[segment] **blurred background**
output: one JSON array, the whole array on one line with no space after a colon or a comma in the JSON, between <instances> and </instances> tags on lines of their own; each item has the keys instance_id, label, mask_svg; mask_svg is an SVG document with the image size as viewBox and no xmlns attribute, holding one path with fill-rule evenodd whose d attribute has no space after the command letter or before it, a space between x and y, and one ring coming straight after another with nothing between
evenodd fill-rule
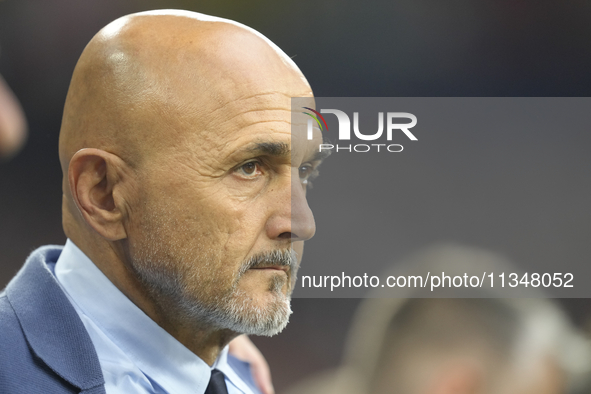
<instances>
[{"instance_id":1,"label":"blurred background","mask_svg":"<svg viewBox=\"0 0 591 394\"><path fill-rule=\"evenodd\" d=\"M124 14L156 8L182 8L236 20L254 28L267 36L292 57L307 77L317 96L395 96L406 97L439 96L545 96L578 97L591 96L591 3L584 1L529 1L511 0L477 1L462 0L445 2L416 0L386 1L261 1L52 0L0 0L0 72L22 105L29 125L28 143L13 159L0 161L0 289L13 276L33 249L44 244L62 244L65 240L61 227L61 173L57 156L58 138L62 109L70 78L77 59L88 41L105 24ZM254 338L272 366L276 387L279 392L305 376L337 364L342 356L347 328L360 301L355 299L294 299L294 315L286 331L274 339ZM548 215L554 206L570 210L558 212L563 228L571 228L574 234L557 238L551 233L539 235L537 250L521 247L518 240L508 241L502 237L480 246L497 250L516 260L527 258L530 253L561 258L578 258L582 263L589 260L585 247L591 233L583 223L591 223L591 212L586 199L579 195L575 206L548 195ZM588 136L580 136L571 149L576 149L576 179L571 182L569 172L551 174L566 184L576 182L580 191L589 193L591 185L581 174L591 174L591 155L580 155L591 142ZM560 304L578 327L585 328L591 315L591 303L586 299L562 299ZM419 230L407 235L413 242L400 238L393 245L391 259L396 259L436 239L433 233L422 240ZM412 215L402 216L392 225L400 231L414 224ZM315 212L319 231L330 222L329 212ZM313 208L323 189L321 178L309 197ZM404 192L411 203L413 196L424 195L419 187ZM474 243L459 233L451 241ZM306 258L313 259L314 245L312 240ZM326 162L325 174L339 169ZM547 229L540 220L540 231Z\"/></svg>"}]
</instances>

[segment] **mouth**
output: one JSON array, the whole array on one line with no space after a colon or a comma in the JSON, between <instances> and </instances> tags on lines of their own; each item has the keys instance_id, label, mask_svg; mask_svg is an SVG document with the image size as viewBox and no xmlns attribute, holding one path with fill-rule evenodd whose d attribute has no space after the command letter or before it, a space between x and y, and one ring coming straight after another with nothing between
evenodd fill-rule
<instances>
[{"instance_id":1,"label":"mouth","mask_svg":"<svg viewBox=\"0 0 591 394\"><path fill-rule=\"evenodd\" d=\"M243 274L249 271L252 272L266 273L271 276L275 276L279 273L283 272L288 278L293 276L293 275L297 269L297 260L295 254L292 250L275 250L272 251L260 253L253 256L244 262L241 268L241 273Z\"/></svg>"},{"instance_id":2,"label":"mouth","mask_svg":"<svg viewBox=\"0 0 591 394\"><path fill-rule=\"evenodd\" d=\"M289 268L288 266L270 265L266 266L260 266L249 268L252 270L263 270L278 271L282 271L286 273L288 272Z\"/></svg>"}]
</instances>

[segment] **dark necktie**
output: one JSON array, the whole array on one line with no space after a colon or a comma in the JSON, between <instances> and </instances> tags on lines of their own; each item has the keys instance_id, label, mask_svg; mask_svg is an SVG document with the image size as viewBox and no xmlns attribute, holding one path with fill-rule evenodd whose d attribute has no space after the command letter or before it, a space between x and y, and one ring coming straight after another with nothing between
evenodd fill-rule
<instances>
[{"instance_id":1,"label":"dark necktie","mask_svg":"<svg viewBox=\"0 0 591 394\"><path fill-rule=\"evenodd\" d=\"M226 387L224 374L220 371L216 369L212 370L211 378L207 387L205 394L228 394L227 387Z\"/></svg>"}]
</instances>

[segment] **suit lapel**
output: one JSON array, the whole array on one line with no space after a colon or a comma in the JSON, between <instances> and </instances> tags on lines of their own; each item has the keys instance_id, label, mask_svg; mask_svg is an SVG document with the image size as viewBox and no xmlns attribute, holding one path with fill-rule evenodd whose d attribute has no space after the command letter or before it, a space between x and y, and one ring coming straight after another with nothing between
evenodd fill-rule
<instances>
[{"instance_id":1,"label":"suit lapel","mask_svg":"<svg viewBox=\"0 0 591 394\"><path fill-rule=\"evenodd\" d=\"M28 343L36 355L42 360L57 374L74 386L93 392L104 392L104 381L99 361L91 339L77 313L48 267L46 262L56 262L62 247L52 246L45 246L33 252L21 270L6 288L7 297L16 314Z\"/></svg>"}]
</instances>

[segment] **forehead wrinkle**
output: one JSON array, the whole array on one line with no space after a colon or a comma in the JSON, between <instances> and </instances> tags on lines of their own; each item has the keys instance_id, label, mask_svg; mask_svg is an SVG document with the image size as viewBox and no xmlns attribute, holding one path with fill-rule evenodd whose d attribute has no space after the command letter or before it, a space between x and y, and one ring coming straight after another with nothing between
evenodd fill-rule
<instances>
[{"instance_id":1,"label":"forehead wrinkle","mask_svg":"<svg viewBox=\"0 0 591 394\"><path fill-rule=\"evenodd\" d=\"M230 120L220 122L217 124L211 124L204 130L203 134L202 141L206 141L212 145L212 148L222 144L221 138L230 142L245 138L252 136L251 140L258 138L263 134L267 135L270 137L280 135L291 135L291 120L289 116L282 116L283 119L276 117L267 116L266 119L256 115L256 113L262 114L266 111L249 111L241 116L237 116Z\"/></svg>"},{"instance_id":2,"label":"forehead wrinkle","mask_svg":"<svg viewBox=\"0 0 591 394\"><path fill-rule=\"evenodd\" d=\"M250 110L237 115L230 119L221 121L215 128L214 125L210 125L211 130L224 129L228 133L240 133L241 131L246 132L247 129L251 130L254 129L258 126L263 127L264 124L275 123L275 126L266 126L271 134L284 132L285 127L291 129L291 118L290 113L286 110L271 110L267 111L263 110Z\"/></svg>"},{"instance_id":3,"label":"forehead wrinkle","mask_svg":"<svg viewBox=\"0 0 591 394\"><path fill-rule=\"evenodd\" d=\"M237 117L249 114L258 113L267 113L271 111L281 111L292 112L288 109L282 108L266 108L264 109L254 109L246 110L236 114L230 118L226 119L226 121L230 121Z\"/></svg>"},{"instance_id":4,"label":"forehead wrinkle","mask_svg":"<svg viewBox=\"0 0 591 394\"><path fill-rule=\"evenodd\" d=\"M229 100L220 106L210 111L210 116L214 118L221 115L217 113L221 111L233 112L237 113L226 120L229 120L246 112L272 110L276 109L280 110L283 109L289 112L290 108L290 100L292 96L284 92L278 91L270 91L272 92L257 93L239 97ZM281 100L268 99L268 96L273 96L275 95L284 96L287 100L284 108L277 108L277 101L283 101ZM241 109L245 107L250 107L253 109L243 110Z\"/></svg>"},{"instance_id":5,"label":"forehead wrinkle","mask_svg":"<svg viewBox=\"0 0 591 394\"><path fill-rule=\"evenodd\" d=\"M291 126L291 122L287 120L278 120L274 119L272 120L257 120L249 122L245 121L245 125L241 127L240 128L240 129L244 129L257 126L258 125L268 123L284 123ZM276 133L282 133L282 131L278 130L271 130L271 133L275 134Z\"/></svg>"}]
</instances>

